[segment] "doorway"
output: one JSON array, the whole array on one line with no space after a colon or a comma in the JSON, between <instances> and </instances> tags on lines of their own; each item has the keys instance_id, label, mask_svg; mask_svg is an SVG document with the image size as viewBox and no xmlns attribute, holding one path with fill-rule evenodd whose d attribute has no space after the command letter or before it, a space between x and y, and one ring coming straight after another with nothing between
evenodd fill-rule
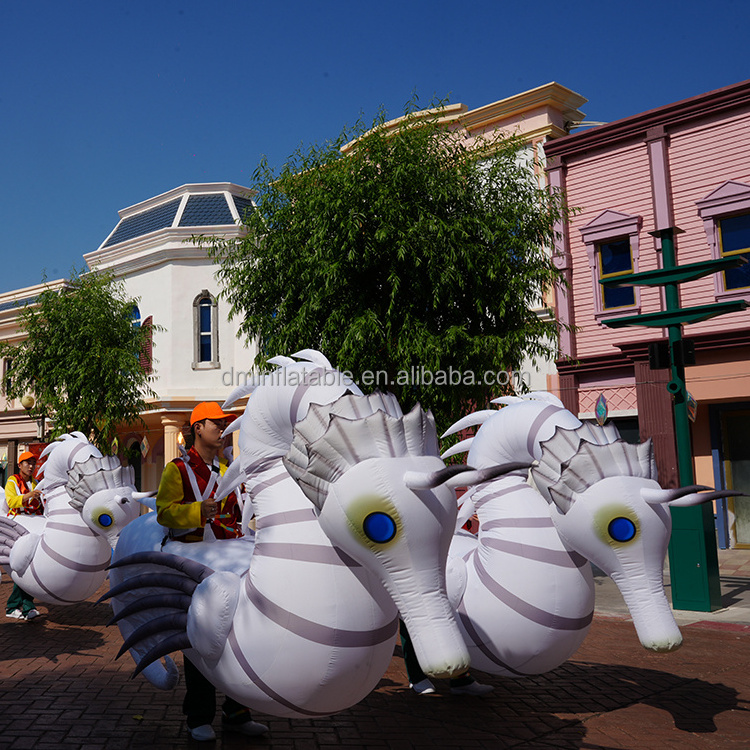
<instances>
[{"instance_id":1,"label":"doorway","mask_svg":"<svg viewBox=\"0 0 750 750\"><path fill-rule=\"evenodd\" d=\"M722 487L739 491L750 495L750 404L724 405L717 408L718 446L718 466ZM729 546L741 548L750 548L750 497L726 498L726 528Z\"/></svg>"}]
</instances>

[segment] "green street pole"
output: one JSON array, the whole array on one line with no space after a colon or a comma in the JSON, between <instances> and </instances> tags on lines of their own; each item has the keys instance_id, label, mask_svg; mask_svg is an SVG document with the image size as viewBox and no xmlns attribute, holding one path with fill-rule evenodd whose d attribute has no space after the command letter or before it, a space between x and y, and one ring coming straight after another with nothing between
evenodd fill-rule
<instances>
[{"instance_id":1,"label":"green street pole","mask_svg":"<svg viewBox=\"0 0 750 750\"><path fill-rule=\"evenodd\" d=\"M713 511L711 503L704 503L698 506L671 509L673 528L669 548L669 562L673 607L678 610L711 611L721 607L721 593ZM691 437L682 337L682 323L674 323L667 326L671 361L671 380L667 387L672 395L679 478L682 487L694 484ZM677 269L673 227L653 233L661 238L662 269ZM668 314L680 310L678 283L671 281L664 284L666 309Z\"/></svg>"},{"instance_id":2,"label":"green street pole","mask_svg":"<svg viewBox=\"0 0 750 750\"><path fill-rule=\"evenodd\" d=\"M675 226L649 233L661 239L662 268L644 272L627 274L614 279L600 279L602 285L663 286L665 293L665 311L620 317L602 321L607 327L616 328L639 326L667 329L670 357L671 379L667 387L673 398L673 413L680 485L685 486L694 485L690 423L685 375L684 343L682 337L682 324L704 321L717 316L745 310L749 305L743 299L681 309L679 302L678 284L690 281L744 264L744 257L730 256L677 266L674 240ZM670 509L673 523L669 554L673 608L694 611L710 611L721 607L721 599L718 560L712 504L705 502L698 506Z\"/></svg>"}]
</instances>

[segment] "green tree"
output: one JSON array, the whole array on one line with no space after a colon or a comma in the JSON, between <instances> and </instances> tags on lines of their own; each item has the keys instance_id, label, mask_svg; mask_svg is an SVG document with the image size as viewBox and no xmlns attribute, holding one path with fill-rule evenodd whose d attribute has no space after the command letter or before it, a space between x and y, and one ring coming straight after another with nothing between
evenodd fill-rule
<instances>
[{"instance_id":1,"label":"green tree","mask_svg":"<svg viewBox=\"0 0 750 750\"><path fill-rule=\"evenodd\" d=\"M441 428L466 410L467 402L480 407L499 389L486 386L484 373L518 369L526 355L539 359L556 351L557 324L540 318L531 310L558 276L549 256L554 223L563 214L563 200L538 184L521 141L492 135L467 148L460 134L441 125L438 109L420 112L408 107L403 119L387 124L382 112L370 127L360 122L323 147L298 148L278 174L263 158L252 179L257 210L243 217L248 233L239 240L208 240L209 252L220 264L219 276L233 315L241 316L240 332L259 341L258 366L268 357L310 347L320 349L338 368L348 370L366 387L365 371L380 372L378 387L395 393L407 409L417 401L432 409ZM416 382L411 372L432 372L433 383ZM438 383L436 375L453 371L453 383Z\"/></svg>"},{"instance_id":2,"label":"green tree","mask_svg":"<svg viewBox=\"0 0 750 750\"><path fill-rule=\"evenodd\" d=\"M46 288L33 303L26 306L20 313L20 329L25 339L19 344L4 343L0 348L0 355L13 361L3 379L3 388L8 398L19 398L31 391L35 400L32 416L50 416L54 420L53 436L77 429L91 437L101 450L107 453L118 426L140 422L140 412L147 408L145 398L156 395L149 385L149 378L141 361L141 355L152 331L146 326L135 325L132 312L138 300L128 298L121 283L107 273L74 274L60 289Z\"/></svg>"}]
</instances>

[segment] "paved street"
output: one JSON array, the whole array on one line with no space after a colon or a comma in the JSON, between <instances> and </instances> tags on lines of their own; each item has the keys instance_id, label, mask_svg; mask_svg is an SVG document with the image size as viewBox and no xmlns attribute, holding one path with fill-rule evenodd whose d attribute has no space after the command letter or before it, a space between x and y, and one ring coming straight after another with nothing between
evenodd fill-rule
<instances>
[{"instance_id":1,"label":"paved street","mask_svg":"<svg viewBox=\"0 0 750 750\"><path fill-rule=\"evenodd\" d=\"M256 740L220 735L216 743L197 743L187 738L180 708L182 689L170 693L157 690L142 678L130 679L133 663L128 657L113 661L120 644L118 629L104 626L110 615L109 605L88 602L67 608L39 606L44 616L28 623L0 618L0 749L17 750L161 748L212 748L263 747L296 750L324 750L337 747L401 750L426 750L430 748L502 749L585 748L621 749L708 748L746 748L750 747L750 586L750 552L730 552L721 555L726 610L708 615L680 613L685 643L675 654L650 654L640 646L627 616L619 611L603 581L596 580L602 600L589 637L573 659L552 673L519 681L480 676L495 686L495 692L484 698L450 697L443 682L434 696L416 696L408 687L402 660L396 655L377 690L359 705L334 717L314 720L292 720L257 716L271 726L270 736ZM5 601L11 590L6 574L0 584L0 600Z\"/></svg>"}]
</instances>

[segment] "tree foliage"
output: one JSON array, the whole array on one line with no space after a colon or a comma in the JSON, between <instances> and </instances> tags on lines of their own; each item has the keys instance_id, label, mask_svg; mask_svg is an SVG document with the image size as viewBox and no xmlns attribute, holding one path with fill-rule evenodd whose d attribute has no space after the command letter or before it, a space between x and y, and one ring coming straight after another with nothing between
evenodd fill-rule
<instances>
[{"instance_id":1,"label":"tree foliage","mask_svg":"<svg viewBox=\"0 0 750 750\"><path fill-rule=\"evenodd\" d=\"M492 136L467 147L460 134L439 123L439 109L427 116L411 107L399 122L386 124L382 112L370 127L360 122L323 147L299 148L278 173L263 159L252 177L257 210L244 217L247 235L236 240L211 239L209 251L221 265L219 275L233 315L241 316L240 332L259 341L258 366L269 357L310 347L322 350L339 369L349 370L366 387L365 371L384 372L373 385L395 393L407 409L417 400L434 411L441 427L464 411L468 402L479 407L492 395L483 374L519 368L524 356L543 357L555 351L556 323L538 318L532 308L558 276L546 250L551 244L554 223L562 214L562 200L537 184L521 141ZM435 384L435 373L461 372L461 385ZM414 372L433 372L433 384L415 383Z\"/></svg>"},{"instance_id":2,"label":"tree foliage","mask_svg":"<svg viewBox=\"0 0 750 750\"><path fill-rule=\"evenodd\" d=\"M46 288L33 303L26 306L20 313L20 329L25 339L18 344L4 343L0 348L0 355L13 360L3 379L3 388L8 398L19 398L31 391L35 400L32 416L46 415L54 420L53 437L73 429L81 431L107 453L118 426L137 422L146 406L145 398L154 395L139 357L151 332L147 326L134 325L133 310L138 300L128 298L121 283L104 273L76 274L60 289Z\"/></svg>"}]
</instances>

